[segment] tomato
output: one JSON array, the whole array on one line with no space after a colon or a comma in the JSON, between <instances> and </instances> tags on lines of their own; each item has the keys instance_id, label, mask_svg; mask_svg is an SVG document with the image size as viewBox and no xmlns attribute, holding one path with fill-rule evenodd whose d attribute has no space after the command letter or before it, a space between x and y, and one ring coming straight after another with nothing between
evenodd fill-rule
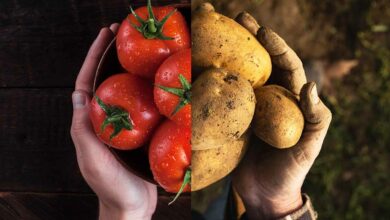
<instances>
[{"instance_id":1,"label":"tomato","mask_svg":"<svg viewBox=\"0 0 390 220\"><path fill-rule=\"evenodd\" d=\"M161 114L166 116L180 125L191 126L191 102L190 98L191 92L191 49L186 49L176 53L165 60L159 68L155 77L154 100Z\"/></svg>"},{"instance_id":2,"label":"tomato","mask_svg":"<svg viewBox=\"0 0 390 220\"><path fill-rule=\"evenodd\" d=\"M170 120L166 120L157 129L151 141L149 152L149 161L154 178L166 191L174 193L179 192L178 195L183 191L190 191L190 179L191 173L190 169L191 155L191 146L190 142L191 134L191 127L181 126Z\"/></svg>"},{"instance_id":3,"label":"tomato","mask_svg":"<svg viewBox=\"0 0 390 220\"><path fill-rule=\"evenodd\" d=\"M160 64L168 57L172 54L182 49L190 47L190 36L188 27L185 20L184 16L173 7L169 6L151 8L150 0L147 7L141 7L129 14L123 21L118 31L116 42L117 52L119 60L124 69L131 73L139 75L150 80L154 80L154 76ZM149 14L148 8L151 9Z\"/></svg>"},{"instance_id":4,"label":"tomato","mask_svg":"<svg viewBox=\"0 0 390 220\"><path fill-rule=\"evenodd\" d=\"M106 79L97 89L94 97L91 102L90 111L90 117L95 131L98 137L105 143L115 148L125 150L134 149L143 146L149 140L152 133L158 124L161 118L157 108L154 103L153 98L153 87L150 83L135 75L126 73L116 74Z\"/></svg>"}]
</instances>

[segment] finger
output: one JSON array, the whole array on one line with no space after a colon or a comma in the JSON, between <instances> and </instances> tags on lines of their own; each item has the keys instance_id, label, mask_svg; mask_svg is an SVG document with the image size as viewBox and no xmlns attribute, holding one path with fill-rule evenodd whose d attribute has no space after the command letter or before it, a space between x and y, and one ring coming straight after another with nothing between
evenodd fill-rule
<instances>
[{"instance_id":1,"label":"finger","mask_svg":"<svg viewBox=\"0 0 390 220\"><path fill-rule=\"evenodd\" d=\"M83 90L89 93L92 91L93 81L96 70L100 60L104 52L108 45L114 37L113 32L108 28L102 28L98 36L91 46L80 71L76 81L75 90Z\"/></svg>"},{"instance_id":2,"label":"finger","mask_svg":"<svg viewBox=\"0 0 390 220\"><path fill-rule=\"evenodd\" d=\"M280 79L282 86L291 91L294 95L299 96L302 87L306 82L306 78L302 62L295 52L289 47L283 39L270 29L265 27L261 27L257 33L257 38L262 45L263 45L270 55L273 65L282 70L277 73L282 75L275 77Z\"/></svg>"},{"instance_id":3,"label":"finger","mask_svg":"<svg viewBox=\"0 0 390 220\"><path fill-rule=\"evenodd\" d=\"M112 24L111 24L109 28L110 28L110 30L114 33L112 34L116 35L120 25L118 24L120 23L114 23Z\"/></svg>"},{"instance_id":4,"label":"finger","mask_svg":"<svg viewBox=\"0 0 390 220\"><path fill-rule=\"evenodd\" d=\"M246 12L241 12L240 15L239 13L235 19L235 21L245 28L251 33L254 35L257 33L260 27L256 20L248 13Z\"/></svg>"},{"instance_id":5,"label":"finger","mask_svg":"<svg viewBox=\"0 0 390 220\"><path fill-rule=\"evenodd\" d=\"M215 9L212 4L211 4L207 2L200 4L196 10L196 11L201 12L214 12L215 10Z\"/></svg>"},{"instance_id":6,"label":"finger","mask_svg":"<svg viewBox=\"0 0 390 220\"><path fill-rule=\"evenodd\" d=\"M90 99L88 95L85 91L81 90L76 90L72 95L73 111L73 115L71 129L71 133L72 139L75 145L76 151L78 158L90 158L105 154L108 149L100 142L95 134L90 121L89 114L89 105Z\"/></svg>"},{"instance_id":7,"label":"finger","mask_svg":"<svg viewBox=\"0 0 390 220\"><path fill-rule=\"evenodd\" d=\"M76 150L77 158L80 169L83 175L88 181L91 187L100 192L108 189L97 189L101 184L103 178L110 177L114 168L119 173L119 169L123 172L122 166L117 161L113 154L110 151L96 136L92 127L89 116L89 96L84 90L77 90L72 94L73 110L73 114L71 130L71 134ZM133 181L140 181L140 179L127 171L125 171L127 178L131 178L132 183L136 183ZM135 192L140 188L136 188L137 184L132 184L128 187L134 187L133 191Z\"/></svg>"},{"instance_id":8,"label":"finger","mask_svg":"<svg viewBox=\"0 0 390 220\"><path fill-rule=\"evenodd\" d=\"M297 161L306 161L311 165L320 152L323 141L325 137L331 121L332 117L331 112L320 99L317 92L316 86L314 82L309 82L303 86L302 90L300 94L300 106L306 121L304 130L302 136L297 145L298 146L291 148L294 150L296 158L302 158Z\"/></svg>"},{"instance_id":9,"label":"finger","mask_svg":"<svg viewBox=\"0 0 390 220\"><path fill-rule=\"evenodd\" d=\"M300 106L303 112L306 121L310 124L316 124L321 126L322 127L328 127L331 119L331 113L330 111L319 98L318 95L316 85L314 82L309 82L303 86L300 96L301 98L300 102Z\"/></svg>"}]
</instances>

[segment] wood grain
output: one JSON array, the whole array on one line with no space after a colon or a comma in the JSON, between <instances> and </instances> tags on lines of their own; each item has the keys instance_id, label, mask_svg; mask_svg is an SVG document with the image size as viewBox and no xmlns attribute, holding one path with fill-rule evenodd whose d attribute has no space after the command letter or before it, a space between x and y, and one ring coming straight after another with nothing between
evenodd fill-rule
<instances>
[{"instance_id":1,"label":"wood grain","mask_svg":"<svg viewBox=\"0 0 390 220\"><path fill-rule=\"evenodd\" d=\"M72 112L71 95L72 89L0 89L0 101L5 104L0 105L0 188L1 191L25 191L48 192L91 192L84 182L80 174L76 161L75 153L69 132Z\"/></svg>"},{"instance_id":2,"label":"wood grain","mask_svg":"<svg viewBox=\"0 0 390 220\"><path fill-rule=\"evenodd\" d=\"M78 194L55 194L33 193L0 193L0 219L9 220L52 220L93 219L97 219L98 213L98 204L97 197L92 194L86 194L82 195ZM160 220L168 220L175 219L179 220L184 219L190 219L190 197L184 197L168 207L169 197L160 196L153 219Z\"/></svg>"},{"instance_id":3,"label":"wood grain","mask_svg":"<svg viewBox=\"0 0 390 220\"><path fill-rule=\"evenodd\" d=\"M0 191L56 192L81 193L86 193L91 192L89 188L85 183L81 175L78 167L73 143L70 136L70 131L72 112L71 94L74 89L68 88L50 88L42 89L4 88L0 90L0 103L7 103L0 106ZM159 195L170 195L160 188Z\"/></svg>"},{"instance_id":4,"label":"wood grain","mask_svg":"<svg viewBox=\"0 0 390 220\"><path fill-rule=\"evenodd\" d=\"M112 23L121 21L128 13L129 1L125 0L96 1L66 0L61 1L25 0L12 1L8 0L1 0L0 6L0 87L73 87L77 74L90 45L101 27L108 26ZM182 5L191 1L187 0L167 0L155 2L156 5L164 4L175 4ZM131 1L134 8L146 4L144 0Z\"/></svg>"}]
</instances>

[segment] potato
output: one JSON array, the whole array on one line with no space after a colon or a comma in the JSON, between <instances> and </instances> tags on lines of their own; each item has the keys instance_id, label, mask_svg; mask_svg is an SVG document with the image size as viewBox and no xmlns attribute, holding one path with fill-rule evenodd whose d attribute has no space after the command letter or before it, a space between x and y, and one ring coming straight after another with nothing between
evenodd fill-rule
<instances>
[{"instance_id":1,"label":"potato","mask_svg":"<svg viewBox=\"0 0 390 220\"><path fill-rule=\"evenodd\" d=\"M233 20L220 14L216 13L210 4L203 4L199 9L194 11L191 21L192 39L192 61L195 69L213 67L220 68L224 68L233 73L238 73L248 80L256 88L262 86L268 79L270 75L272 66L269 54L250 32Z\"/></svg>"},{"instance_id":2,"label":"potato","mask_svg":"<svg viewBox=\"0 0 390 220\"><path fill-rule=\"evenodd\" d=\"M256 99L257 101L254 119L252 125L255 135L267 143L277 148L287 148L296 144L300 138L304 127L304 117L298 105L297 99L295 97L291 92L282 87L275 85L268 85L255 90Z\"/></svg>"},{"instance_id":3,"label":"potato","mask_svg":"<svg viewBox=\"0 0 390 220\"><path fill-rule=\"evenodd\" d=\"M196 191L204 188L216 182L221 179L227 175L237 166L241 159L244 155L246 150L249 137L249 133L245 133L242 137L236 140L224 144L217 148L205 150L196 151L192 151L191 164L191 191Z\"/></svg>"},{"instance_id":4,"label":"potato","mask_svg":"<svg viewBox=\"0 0 390 220\"><path fill-rule=\"evenodd\" d=\"M249 82L239 75L230 73L223 69L210 69L199 76L195 81L192 86L192 137L191 141L193 150L203 150L217 147L240 137L249 127L254 114L255 104L255 99L254 92Z\"/></svg>"}]
</instances>

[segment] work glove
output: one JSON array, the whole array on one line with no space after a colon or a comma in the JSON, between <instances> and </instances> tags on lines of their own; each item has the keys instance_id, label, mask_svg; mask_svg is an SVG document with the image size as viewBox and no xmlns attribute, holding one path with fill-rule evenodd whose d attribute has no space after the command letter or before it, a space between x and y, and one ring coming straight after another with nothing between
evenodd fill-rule
<instances>
[{"instance_id":1,"label":"work glove","mask_svg":"<svg viewBox=\"0 0 390 220\"><path fill-rule=\"evenodd\" d=\"M241 198L246 210L246 214L249 219L273 219L283 217L301 208L303 204L301 188L307 174L312 166L320 151L331 121L332 115L330 111L319 98L315 82L307 82L302 62L295 52L289 47L283 39L270 29L266 27L260 27L254 18L247 13L243 12L236 17L236 21L253 34L269 53L271 57L273 70L270 79L267 84L277 84L289 90L298 98L300 107L305 119L305 125L301 138L295 146L287 149L277 149L254 137L244 158L233 174L233 187Z\"/></svg>"}]
</instances>

